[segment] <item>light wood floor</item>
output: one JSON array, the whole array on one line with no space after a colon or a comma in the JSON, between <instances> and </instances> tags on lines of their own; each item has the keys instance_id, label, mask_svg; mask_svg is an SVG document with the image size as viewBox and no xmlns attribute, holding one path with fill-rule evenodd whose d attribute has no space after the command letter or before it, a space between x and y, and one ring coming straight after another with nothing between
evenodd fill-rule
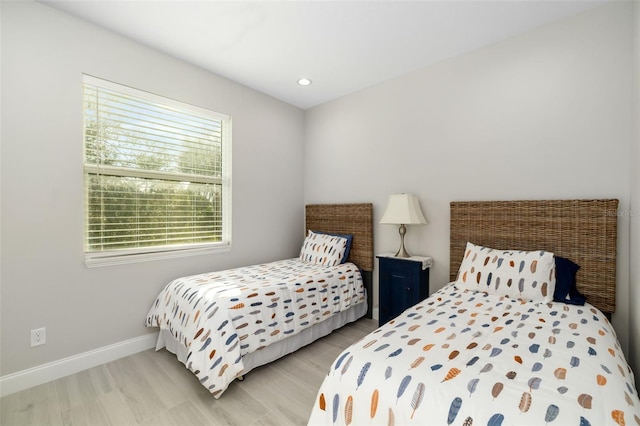
<instances>
[{"instance_id":1,"label":"light wood floor","mask_svg":"<svg viewBox=\"0 0 640 426\"><path fill-rule=\"evenodd\" d=\"M235 381L218 400L214 399L190 372L170 352L149 350L48 383L0 398L0 424L5 426L14 425L179 425L306 425L319 387L333 360L345 347L358 340L377 327L377 320L361 319L279 360L251 371L243 382Z\"/></svg>"}]
</instances>

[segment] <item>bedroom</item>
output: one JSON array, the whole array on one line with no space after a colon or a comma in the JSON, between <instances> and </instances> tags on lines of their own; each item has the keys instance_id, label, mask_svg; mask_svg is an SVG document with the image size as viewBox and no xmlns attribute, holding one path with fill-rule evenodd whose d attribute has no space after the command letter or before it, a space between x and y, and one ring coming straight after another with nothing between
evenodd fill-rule
<instances>
[{"instance_id":1,"label":"bedroom","mask_svg":"<svg viewBox=\"0 0 640 426\"><path fill-rule=\"evenodd\" d=\"M639 266L635 263L640 247L637 213L640 202L637 168L639 145L637 71L638 15L629 2L607 5L463 55L305 111L146 48L37 3L2 5L2 345L2 378L60 360L96 351L95 357L110 357L152 347L141 319L162 283L175 276L288 257L299 251L304 203L371 201L378 221L388 194L401 191L416 193L430 224L410 229L407 244L411 252L433 256L432 282L444 284L448 276L448 204L451 200L615 197L621 201L618 248L618 310L612 319L628 358L636 372L640 366ZM84 71L174 97L204 104L234 117L234 251L224 254L108 268L85 269L82 259L82 153L77 144L81 119L78 80ZM391 227L376 225L376 253L396 247L398 233ZM47 345L30 349L28 330L47 326ZM349 171L349 184L345 186L344 173L332 173L319 158L330 158L333 170ZM254 216L258 205L262 218Z\"/></svg>"}]
</instances>

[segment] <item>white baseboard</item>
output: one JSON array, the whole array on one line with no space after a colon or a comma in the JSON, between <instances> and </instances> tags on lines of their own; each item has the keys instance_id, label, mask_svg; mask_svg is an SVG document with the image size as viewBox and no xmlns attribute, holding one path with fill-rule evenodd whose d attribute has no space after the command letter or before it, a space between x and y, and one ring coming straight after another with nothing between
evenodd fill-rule
<instances>
[{"instance_id":1,"label":"white baseboard","mask_svg":"<svg viewBox=\"0 0 640 426\"><path fill-rule=\"evenodd\" d=\"M149 349L155 348L157 339L158 333L153 333L135 338L76 355L15 373L0 377L0 397L7 395L58 379L100 365Z\"/></svg>"},{"instance_id":2,"label":"white baseboard","mask_svg":"<svg viewBox=\"0 0 640 426\"><path fill-rule=\"evenodd\" d=\"M379 318L379 307L377 306L375 306L372 311L372 318L378 320Z\"/></svg>"}]
</instances>

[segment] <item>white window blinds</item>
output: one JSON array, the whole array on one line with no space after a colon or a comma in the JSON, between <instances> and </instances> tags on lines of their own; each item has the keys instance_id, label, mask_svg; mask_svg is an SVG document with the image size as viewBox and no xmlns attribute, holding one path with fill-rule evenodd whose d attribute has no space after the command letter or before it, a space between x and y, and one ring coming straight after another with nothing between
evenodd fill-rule
<instances>
[{"instance_id":1,"label":"white window blinds","mask_svg":"<svg viewBox=\"0 0 640 426\"><path fill-rule=\"evenodd\" d=\"M230 197L230 117L221 114L88 76L83 76L85 207L85 251L87 259L103 257L122 256L171 250L182 250L214 244L228 244L229 235L225 213L229 211L225 203Z\"/></svg>"}]
</instances>

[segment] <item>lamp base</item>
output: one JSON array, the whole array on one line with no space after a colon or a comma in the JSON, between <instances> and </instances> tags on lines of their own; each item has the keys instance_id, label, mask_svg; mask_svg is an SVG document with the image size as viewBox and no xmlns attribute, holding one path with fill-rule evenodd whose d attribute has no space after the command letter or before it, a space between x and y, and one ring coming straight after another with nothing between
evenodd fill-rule
<instances>
[{"instance_id":1,"label":"lamp base","mask_svg":"<svg viewBox=\"0 0 640 426\"><path fill-rule=\"evenodd\" d=\"M404 243L404 237L406 233L406 228L404 224L401 224L399 228L399 232L401 239L401 244L399 249L394 256L397 257L404 258L408 258L412 256L406 251Z\"/></svg>"}]
</instances>

